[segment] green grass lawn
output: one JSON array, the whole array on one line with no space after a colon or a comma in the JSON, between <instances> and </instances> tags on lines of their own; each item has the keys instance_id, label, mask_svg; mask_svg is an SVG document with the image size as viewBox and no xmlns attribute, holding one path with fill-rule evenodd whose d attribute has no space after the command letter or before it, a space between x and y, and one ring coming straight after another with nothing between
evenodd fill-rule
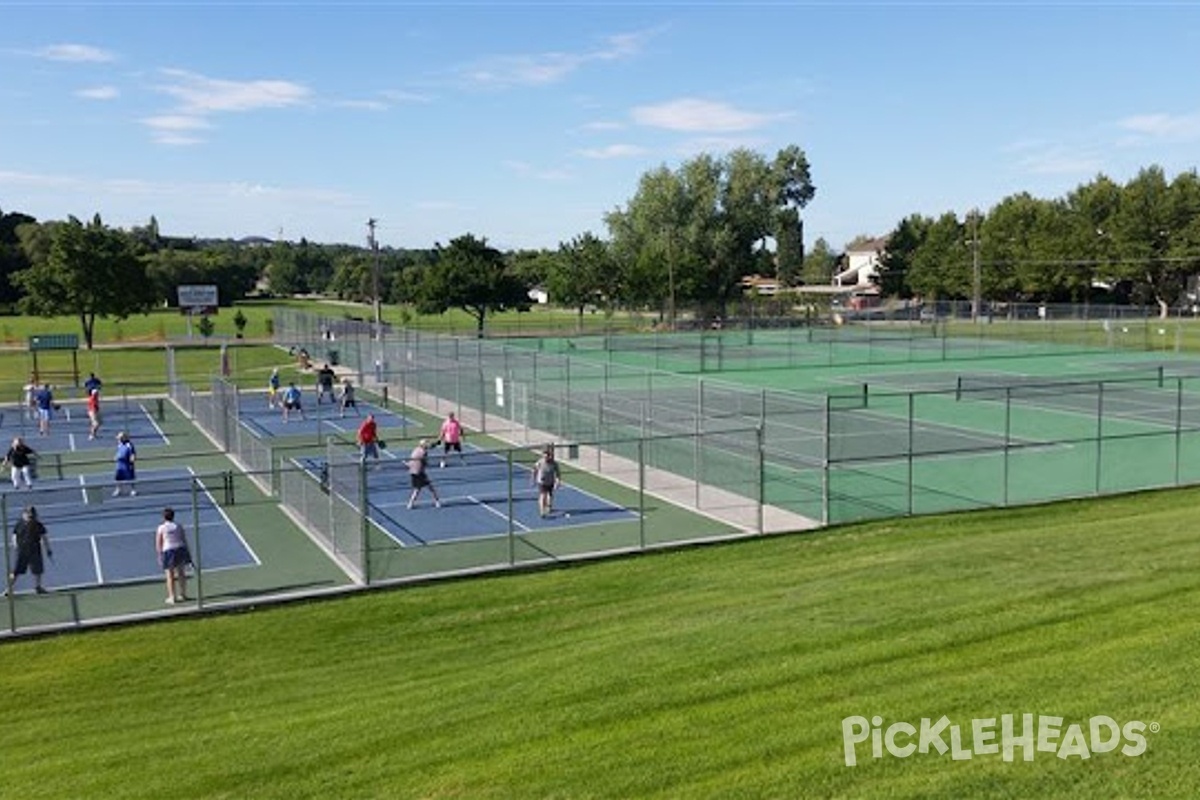
<instances>
[{"instance_id":1,"label":"green grass lawn","mask_svg":"<svg viewBox=\"0 0 1200 800\"><path fill-rule=\"evenodd\" d=\"M192 798L466 797L474 798L1057 797L1190 798L1200 794L1200 690L1196 659L1200 643L1200 544L1193 518L1200 491L1186 490L1006 511L875 523L513 576L444 583L239 614L7 642L0 646L5 703L5 796L46 798L186 796ZM933 753L872 759L869 742L858 746L858 766L845 766L841 722L853 715L914 723L947 715L970 738L971 720L1027 714L1063 717L1062 730L1101 715L1155 726L1140 757L1111 752L1068 758L1038 751L1032 763L983 754L964 761Z\"/></svg>"}]
</instances>

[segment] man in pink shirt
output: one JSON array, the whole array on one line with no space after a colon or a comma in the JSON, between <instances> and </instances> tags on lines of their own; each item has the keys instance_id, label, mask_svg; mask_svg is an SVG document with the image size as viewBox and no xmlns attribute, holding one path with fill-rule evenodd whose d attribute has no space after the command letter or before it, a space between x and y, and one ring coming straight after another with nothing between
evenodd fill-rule
<instances>
[{"instance_id":1,"label":"man in pink shirt","mask_svg":"<svg viewBox=\"0 0 1200 800\"><path fill-rule=\"evenodd\" d=\"M454 412L450 412L441 426L439 438L442 444L443 451L440 463L441 468L446 467L446 457L452 451L458 452L460 463L465 463L462 449L463 429Z\"/></svg>"}]
</instances>

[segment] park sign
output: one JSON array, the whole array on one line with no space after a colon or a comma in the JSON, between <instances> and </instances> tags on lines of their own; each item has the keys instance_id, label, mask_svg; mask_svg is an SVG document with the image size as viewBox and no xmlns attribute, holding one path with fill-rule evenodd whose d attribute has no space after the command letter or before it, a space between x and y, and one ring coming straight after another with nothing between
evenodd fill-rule
<instances>
[{"instance_id":1,"label":"park sign","mask_svg":"<svg viewBox=\"0 0 1200 800\"><path fill-rule=\"evenodd\" d=\"M193 314L217 314L218 302L218 287L214 285L179 285L177 288L178 304L182 313Z\"/></svg>"}]
</instances>

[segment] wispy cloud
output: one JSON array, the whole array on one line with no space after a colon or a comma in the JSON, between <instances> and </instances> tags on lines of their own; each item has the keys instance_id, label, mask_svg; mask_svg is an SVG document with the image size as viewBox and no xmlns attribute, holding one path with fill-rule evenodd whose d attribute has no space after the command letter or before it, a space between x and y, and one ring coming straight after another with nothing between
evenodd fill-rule
<instances>
[{"instance_id":1,"label":"wispy cloud","mask_svg":"<svg viewBox=\"0 0 1200 800\"><path fill-rule=\"evenodd\" d=\"M334 102L335 107L369 111L384 111L388 110L390 106L385 102L378 100L343 100Z\"/></svg>"},{"instance_id":2,"label":"wispy cloud","mask_svg":"<svg viewBox=\"0 0 1200 800\"><path fill-rule=\"evenodd\" d=\"M88 45L76 44L57 44L47 46L35 51L35 55L48 60L64 62L89 63L105 63L115 61L117 57L112 52Z\"/></svg>"},{"instance_id":3,"label":"wispy cloud","mask_svg":"<svg viewBox=\"0 0 1200 800\"><path fill-rule=\"evenodd\" d=\"M203 117L179 114L180 115L162 115L145 118L139 121L151 130L152 139L159 144L182 146L204 143L204 139L196 133L209 129L213 126Z\"/></svg>"},{"instance_id":4,"label":"wispy cloud","mask_svg":"<svg viewBox=\"0 0 1200 800\"><path fill-rule=\"evenodd\" d=\"M1105 164L1104 158L1096 153L1081 149L1056 146L1036 152L1028 152L1017 160L1016 165L1023 172L1039 175L1093 175L1102 170Z\"/></svg>"},{"instance_id":5,"label":"wispy cloud","mask_svg":"<svg viewBox=\"0 0 1200 800\"><path fill-rule=\"evenodd\" d=\"M202 114L220 112L240 112L268 108L278 108L294 106L308 101L313 93L305 86L293 82L280 80L260 80L238 81L212 78L188 71L176 69L164 69L160 72L169 81L158 87L160 91L177 99L181 103L180 110L190 114Z\"/></svg>"},{"instance_id":6,"label":"wispy cloud","mask_svg":"<svg viewBox=\"0 0 1200 800\"><path fill-rule=\"evenodd\" d=\"M583 157L594 159L608 159L634 157L647 153L645 148L630 144L613 144L604 147L596 148L589 148L578 151Z\"/></svg>"},{"instance_id":7,"label":"wispy cloud","mask_svg":"<svg viewBox=\"0 0 1200 800\"><path fill-rule=\"evenodd\" d=\"M99 86L82 89L76 92L76 96L86 99L97 100L111 100L117 98L120 93L118 89L112 86Z\"/></svg>"},{"instance_id":8,"label":"wispy cloud","mask_svg":"<svg viewBox=\"0 0 1200 800\"><path fill-rule=\"evenodd\" d=\"M457 72L461 80L471 85L492 88L545 85L559 82L588 63L623 60L638 55L652 32L620 34L608 37L597 48L581 52L554 51L541 53L498 56L482 60L460 68Z\"/></svg>"},{"instance_id":9,"label":"wispy cloud","mask_svg":"<svg viewBox=\"0 0 1200 800\"><path fill-rule=\"evenodd\" d=\"M1120 128L1136 136L1146 139L1177 141L1188 141L1200 138L1200 113L1176 115L1161 113L1130 116L1117 122Z\"/></svg>"},{"instance_id":10,"label":"wispy cloud","mask_svg":"<svg viewBox=\"0 0 1200 800\"><path fill-rule=\"evenodd\" d=\"M637 124L674 131L702 133L721 133L747 131L759 128L771 121L772 116L738 109L728 104L692 98L683 98L659 104L634 107L630 115Z\"/></svg>"},{"instance_id":11,"label":"wispy cloud","mask_svg":"<svg viewBox=\"0 0 1200 800\"><path fill-rule=\"evenodd\" d=\"M425 94L404 90L384 90L379 93L381 97L390 102L400 104L423 103L428 103L432 101L432 97Z\"/></svg>"},{"instance_id":12,"label":"wispy cloud","mask_svg":"<svg viewBox=\"0 0 1200 800\"><path fill-rule=\"evenodd\" d=\"M546 181L559 181L568 180L574 176L568 170L557 168L541 168L527 162L516 160L505 160L502 164L511 171L520 175Z\"/></svg>"},{"instance_id":13,"label":"wispy cloud","mask_svg":"<svg viewBox=\"0 0 1200 800\"><path fill-rule=\"evenodd\" d=\"M605 132L621 130L627 126L623 123L615 121L609 121L602 120L583 124L580 129L587 132Z\"/></svg>"}]
</instances>

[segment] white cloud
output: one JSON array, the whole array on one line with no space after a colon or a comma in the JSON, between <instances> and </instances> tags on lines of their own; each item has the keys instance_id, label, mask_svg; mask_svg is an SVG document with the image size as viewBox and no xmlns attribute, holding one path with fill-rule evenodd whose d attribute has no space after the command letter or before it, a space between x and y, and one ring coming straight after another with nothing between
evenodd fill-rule
<instances>
[{"instance_id":1,"label":"white cloud","mask_svg":"<svg viewBox=\"0 0 1200 800\"><path fill-rule=\"evenodd\" d=\"M116 60L116 56L108 51L87 45L75 44L57 44L44 47L36 52L39 57L54 61L82 63L106 63Z\"/></svg>"},{"instance_id":2,"label":"white cloud","mask_svg":"<svg viewBox=\"0 0 1200 800\"><path fill-rule=\"evenodd\" d=\"M204 139L194 134L198 131L208 130L212 127L210 123L202 117L191 115L181 115L163 115L145 118L140 121L151 130L152 139L157 143L174 146L189 146L203 143Z\"/></svg>"},{"instance_id":3,"label":"white cloud","mask_svg":"<svg viewBox=\"0 0 1200 800\"><path fill-rule=\"evenodd\" d=\"M524 176L546 181L560 181L572 179L573 175L568 170L555 168L539 168L527 162L516 160L506 160L501 163L510 170Z\"/></svg>"},{"instance_id":4,"label":"white cloud","mask_svg":"<svg viewBox=\"0 0 1200 800\"><path fill-rule=\"evenodd\" d=\"M459 78L472 85L495 88L524 85L539 86L558 82L588 63L623 60L638 54L651 34L646 32L611 35L595 49L579 52L565 52L557 51L535 54L497 56L458 69Z\"/></svg>"},{"instance_id":5,"label":"white cloud","mask_svg":"<svg viewBox=\"0 0 1200 800\"><path fill-rule=\"evenodd\" d=\"M584 157L595 159L607 159L632 157L642 155L647 152L645 148L636 145L626 144L614 144L599 148L590 148L577 151Z\"/></svg>"},{"instance_id":6,"label":"white cloud","mask_svg":"<svg viewBox=\"0 0 1200 800\"><path fill-rule=\"evenodd\" d=\"M289 81L269 80L234 81L211 78L184 70L164 69L161 73L172 81L159 87L161 91L181 101L181 110L190 114L249 111L264 108L281 108L301 104L310 98L312 92L306 87Z\"/></svg>"},{"instance_id":7,"label":"white cloud","mask_svg":"<svg viewBox=\"0 0 1200 800\"><path fill-rule=\"evenodd\" d=\"M396 103L428 103L433 99L428 95L402 90L385 90L380 92L380 95L389 101Z\"/></svg>"},{"instance_id":8,"label":"white cloud","mask_svg":"<svg viewBox=\"0 0 1200 800\"><path fill-rule=\"evenodd\" d=\"M1134 134L1150 139L1159 139L1177 141L1184 141L1200 138L1200 113L1177 115L1159 113L1132 116L1118 121L1119 127Z\"/></svg>"},{"instance_id":9,"label":"white cloud","mask_svg":"<svg viewBox=\"0 0 1200 800\"><path fill-rule=\"evenodd\" d=\"M728 104L691 98L683 98L660 104L635 107L631 113L635 122L641 125L675 131L706 133L736 132L760 128L771 120L771 116L740 110Z\"/></svg>"},{"instance_id":10,"label":"white cloud","mask_svg":"<svg viewBox=\"0 0 1200 800\"><path fill-rule=\"evenodd\" d=\"M622 130L626 127L624 123L613 121L594 121L596 122L587 123L581 126L581 130L586 131L605 132Z\"/></svg>"},{"instance_id":11,"label":"white cloud","mask_svg":"<svg viewBox=\"0 0 1200 800\"><path fill-rule=\"evenodd\" d=\"M334 102L335 106L343 108L371 111L386 111L389 107L387 103L376 100L346 100Z\"/></svg>"},{"instance_id":12,"label":"white cloud","mask_svg":"<svg viewBox=\"0 0 1200 800\"><path fill-rule=\"evenodd\" d=\"M98 86L80 90L76 92L76 96L86 99L97 100L110 100L119 97L119 90L111 86Z\"/></svg>"},{"instance_id":13,"label":"white cloud","mask_svg":"<svg viewBox=\"0 0 1200 800\"><path fill-rule=\"evenodd\" d=\"M1041 152L1028 154L1017 161L1018 168L1027 173L1042 175L1093 175L1102 170L1105 162L1101 156L1084 150L1055 147Z\"/></svg>"}]
</instances>

